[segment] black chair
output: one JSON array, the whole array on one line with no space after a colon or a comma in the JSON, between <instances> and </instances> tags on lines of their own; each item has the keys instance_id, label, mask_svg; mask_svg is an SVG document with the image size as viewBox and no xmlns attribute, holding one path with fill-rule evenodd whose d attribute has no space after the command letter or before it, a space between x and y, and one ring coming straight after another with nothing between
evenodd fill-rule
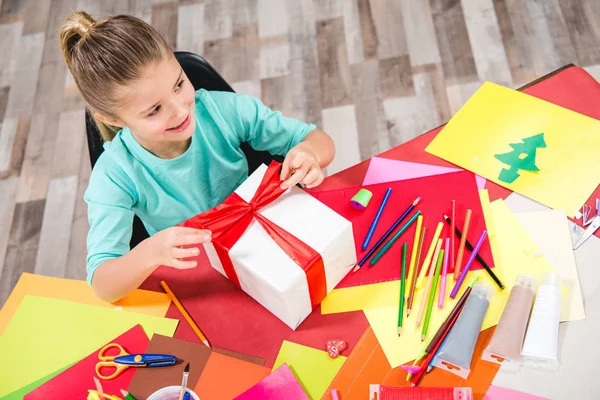
<instances>
[{"instance_id":1,"label":"black chair","mask_svg":"<svg viewBox=\"0 0 600 400\"><path fill-rule=\"evenodd\" d=\"M208 62L198 55L188 52L174 52L175 56L187 76L196 90L201 89L212 91L224 91L235 92L232 88ZM103 141L100 136L99 132L90 113L86 109L86 132L91 165L93 168L97 160L103 151ZM247 143L242 143L241 148L247 158L249 173L251 173L262 164L268 165L273 160L282 162L283 158L277 155L273 155L266 151L258 151L254 149ZM134 215L132 238L131 236L130 247L134 247L149 236L140 219Z\"/></svg>"}]
</instances>

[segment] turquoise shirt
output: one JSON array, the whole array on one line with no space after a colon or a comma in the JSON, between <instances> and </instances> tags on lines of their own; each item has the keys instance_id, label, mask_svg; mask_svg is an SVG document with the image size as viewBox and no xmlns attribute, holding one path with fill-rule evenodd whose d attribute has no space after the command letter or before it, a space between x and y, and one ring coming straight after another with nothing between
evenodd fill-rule
<instances>
[{"instance_id":1,"label":"turquoise shirt","mask_svg":"<svg viewBox=\"0 0 600 400\"><path fill-rule=\"evenodd\" d=\"M148 152L136 141L127 127L121 130L113 140L104 144L104 151L94 166L84 198L88 206L88 216L90 228L88 236L87 279L90 286L96 268L104 261L122 256L128 252L134 214L140 218L150 235L166 228L174 226L219 204L239 186L248 176L247 162L240 146L240 142L248 142L255 150L268 150L273 154L284 155L293 147L302 141L316 126L285 117L280 113L271 110L254 97L227 92L209 92L201 89L195 93L195 112L196 128L189 147L183 155L173 159L161 159Z\"/></svg>"}]
</instances>

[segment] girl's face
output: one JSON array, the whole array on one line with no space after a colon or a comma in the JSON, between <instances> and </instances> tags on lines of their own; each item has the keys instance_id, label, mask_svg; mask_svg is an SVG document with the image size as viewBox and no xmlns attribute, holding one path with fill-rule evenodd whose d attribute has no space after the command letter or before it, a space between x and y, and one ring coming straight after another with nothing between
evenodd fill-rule
<instances>
[{"instance_id":1,"label":"girl's face","mask_svg":"<svg viewBox=\"0 0 600 400\"><path fill-rule=\"evenodd\" d=\"M119 86L115 91L121 103L114 121L105 121L112 125L127 126L139 143L150 151L160 156L161 150L177 147L178 144L186 143L193 134L195 127L194 107L195 103L195 90L174 56L169 54L168 58L152 63L141 71L141 77L125 86Z\"/></svg>"}]
</instances>

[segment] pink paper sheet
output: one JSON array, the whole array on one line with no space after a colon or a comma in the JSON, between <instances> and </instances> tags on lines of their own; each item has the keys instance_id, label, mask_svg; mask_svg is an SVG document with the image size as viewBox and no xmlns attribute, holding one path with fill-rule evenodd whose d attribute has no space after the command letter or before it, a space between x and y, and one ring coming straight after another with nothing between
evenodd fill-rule
<instances>
[{"instance_id":1,"label":"pink paper sheet","mask_svg":"<svg viewBox=\"0 0 600 400\"><path fill-rule=\"evenodd\" d=\"M534 395L523 392L516 391L511 389L505 388L499 386L491 385L486 393L483 400L548 400L548 399Z\"/></svg>"},{"instance_id":2,"label":"pink paper sheet","mask_svg":"<svg viewBox=\"0 0 600 400\"><path fill-rule=\"evenodd\" d=\"M242 394L236 397L235 400L251 400L274 399L299 400L308 400L309 398L291 370L288 365L284 363L269 375L257 384Z\"/></svg>"},{"instance_id":3,"label":"pink paper sheet","mask_svg":"<svg viewBox=\"0 0 600 400\"><path fill-rule=\"evenodd\" d=\"M455 168L426 164L404 161L395 160L378 157L373 157L370 162L367 172L363 181L363 185L367 185L425 177L434 175L438 175L462 171L462 168ZM486 183L486 179L478 175L476 175L478 189L483 189Z\"/></svg>"}]
</instances>

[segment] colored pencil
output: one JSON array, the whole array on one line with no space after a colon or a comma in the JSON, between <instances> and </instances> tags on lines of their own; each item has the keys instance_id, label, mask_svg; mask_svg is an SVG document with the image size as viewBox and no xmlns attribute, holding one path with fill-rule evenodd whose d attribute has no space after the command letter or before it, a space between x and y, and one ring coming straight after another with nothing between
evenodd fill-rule
<instances>
[{"instance_id":1,"label":"colored pencil","mask_svg":"<svg viewBox=\"0 0 600 400\"><path fill-rule=\"evenodd\" d=\"M188 323L200 339L207 347L211 348L209 342L205 336L197 325L187 311L176 297L169 287L166 282L161 280L160 284L172 301L176 306L179 310Z\"/></svg>"},{"instance_id":2,"label":"colored pencil","mask_svg":"<svg viewBox=\"0 0 600 400\"><path fill-rule=\"evenodd\" d=\"M427 304L427 302L432 285L435 272L435 267L433 262L428 275L426 286L424 290L418 317L416 325L418 329L423 321L423 318ZM436 244L433 260L437 261L441 248L442 243L442 239L438 239L437 246Z\"/></svg>"},{"instance_id":3,"label":"colored pencil","mask_svg":"<svg viewBox=\"0 0 600 400\"><path fill-rule=\"evenodd\" d=\"M417 288L422 288L424 279L429 269L428 267L432 261L433 257L433 253L443 228L443 222L438 223L438 224L431 243L425 259L419 273L419 276L417 280Z\"/></svg>"},{"instance_id":4,"label":"colored pencil","mask_svg":"<svg viewBox=\"0 0 600 400\"><path fill-rule=\"evenodd\" d=\"M427 335L428 330L432 311L433 305L435 301L435 297L439 280L441 268L443 261L445 252L442 248L439 253L435 270L432 286L430 290L426 313L421 336L421 341L424 341Z\"/></svg>"},{"instance_id":5,"label":"colored pencil","mask_svg":"<svg viewBox=\"0 0 600 400\"><path fill-rule=\"evenodd\" d=\"M136 400L136 398L126 391L122 389L121 388L121 392L123 396L123 400Z\"/></svg>"},{"instance_id":6,"label":"colored pencil","mask_svg":"<svg viewBox=\"0 0 600 400\"><path fill-rule=\"evenodd\" d=\"M415 273L414 268L415 270L415 261L418 265L417 257L418 247L421 234L423 217L422 215L419 215L417 222L414 238L411 254L408 273L407 282L410 286L410 282L412 282L412 278ZM405 301L407 301L409 296L405 292Z\"/></svg>"},{"instance_id":7,"label":"colored pencil","mask_svg":"<svg viewBox=\"0 0 600 400\"><path fill-rule=\"evenodd\" d=\"M407 303L407 318L408 318L412 309L416 287L416 282L418 274L418 266L420 261L423 245L424 240L426 233L426 227L423 227L419 237L419 241L417 249L417 254L414 266L415 271L409 283L410 285L409 295Z\"/></svg>"},{"instance_id":8,"label":"colored pencil","mask_svg":"<svg viewBox=\"0 0 600 400\"><path fill-rule=\"evenodd\" d=\"M375 255L369 262L370 266L374 266L379 260L382 256L386 254L388 250L392 247L397 240L417 219L421 215L421 211L417 210L417 211L398 231Z\"/></svg>"},{"instance_id":9,"label":"colored pencil","mask_svg":"<svg viewBox=\"0 0 600 400\"><path fill-rule=\"evenodd\" d=\"M474 260L484 241L487 236L487 231L483 230L471 254L456 283L450 295L450 298L454 299L457 295L464 280Z\"/></svg>"},{"instance_id":10,"label":"colored pencil","mask_svg":"<svg viewBox=\"0 0 600 400\"><path fill-rule=\"evenodd\" d=\"M407 248L407 243L404 243L402 247L401 275L400 284L399 302L398 321L398 336L400 336L402 332L403 317L404 311L404 297L406 274Z\"/></svg>"},{"instance_id":11,"label":"colored pencil","mask_svg":"<svg viewBox=\"0 0 600 400\"><path fill-rule=\"evenodd\" d=\"M421 197L417 197L408 207L404 212L384 234L359 262L357 264L353 269L353 273L357 272L362 266L379 248L383 243L393 232L396 228L421 200Z\"/></svg>"},{"instance_id":12,"label":"colored pencil","mask_svg":"<svg viewBox=\"0 0 600 400\"><path fill-rule=\"evenodd\" d=\"M449 255L450 239L446 237L445 244L444 259L441 274L441 279L439 295L438 304L438 309L443 309L445 303L446 287L446 283L447 271L448 267ZM455 236L452 234L451 232L451 236Z\"/></svg>"},{"instance_id":13,"label":"colored pencil","mask_svg":"<svg viewBox=\"0 0 600 400\"><path fill-rule=\"evenodd\" d=\"M500 290L504 290L505 286L481 256L480 254L477 254L476 259L485 270L495 283ZM462 238L462 234L458 227L455 227L454 231L456 235L459 239ZM467 249L472 252L473 248L472 244L466 239L466 245ZM444 218L447 223L451 225L453 224L453 220L450 220L449 216L444 215Z\"/></svg>"},{"instance_id":14,"label":"colored pencil","mask_svg":"<svg viewBox=\"0 0 600 400\"><path fill-rule=\"evenodd\" d=\"M386 192L383 198L376 215L363 242L362 247L362 251L366 250L380 219L382 213L386 205L392 191L392 188L387 188Z\"/></svg>"},{"instance_id":15,"label":"colored pencil","mask_svg":"<svg viewBox=\"0 0 600 400\"><path fill-rule=\"evenodd\" d=\"M455 249L456 249L455 244L455 234L454 236L455 228L455 222L454 224L455 219L456 201L452 199L451 216L452 214L451 226L451 230L450 235L451 239L450 262L451 260L450 269L452 271L454 271L455 267L456 258Z\"/></svg>"},{"instance_id":16,"label":"colored pencil","mask_svg":"<svg viewBox=\"0 0 600 400\"><path fill-rule=\"evenodd\" d=\"M457 280L460 273L462 263L464 255L464 251L470 223L471 216L472 214L472 210L468 209L466 212L463 230L463 235L460 242L458 252L454 269L454 280Z\"/></svg>"}]
</instances>

